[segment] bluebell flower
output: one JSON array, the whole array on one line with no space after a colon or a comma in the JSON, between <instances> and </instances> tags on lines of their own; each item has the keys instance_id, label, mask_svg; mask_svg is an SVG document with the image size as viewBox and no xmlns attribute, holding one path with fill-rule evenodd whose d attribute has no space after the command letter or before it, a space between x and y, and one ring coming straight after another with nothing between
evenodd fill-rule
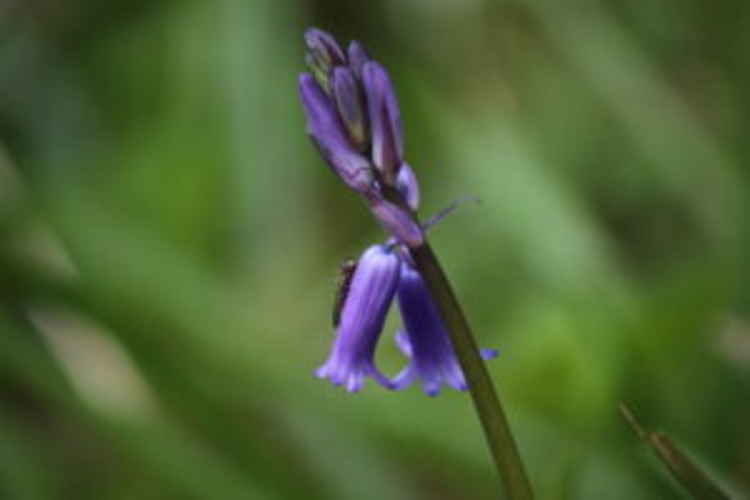
<instances>
[{"instance_id":1,"label":"bluebell flower","mask_svg":"<svg viewBox=\"0 0 750 500\"><path fill-rule=\"evenodd\" d=\"M424 390L430 396L437 396L443 383L462 391L467 389L467 384L442 320L421 276L412 266L407 257L392 245L375 245L366 250L358 261L346 286L340 313L334 321L337 329L334 344L328 359L315 373L320 378L328 378L336 385L343 385L351 392L357 392L363 386L365 378L370 377L387 389L402 389L420 379ZM375 367L374 354L391 303L396 295L404 327L397 332L396 341L399 348L409 359L408 365L392 381ZM481 349L480 354L485 360L497 357L497 350Z\"/></svg>"},{"instance_id":2,"label":"bluebell flower","mask_svg":"<svg viewBox=\"0 0 750 500\"><path fill-rule=\"evenodd\" d=\"M416 217L420 196L418 183L413 170L404 160L404 141L400 111L391 80L385 68L371 58L359 42L352 41L344 52L331 35L313 27L306 32L307 60L311 73L300 74L299 90L307 120L307 131L323 158L338 177L365 200L372 214L392 236L385 245L375 245L366 250L355 265L349 267L351 273L341 288L334 311L335 340L328 359L316 372L317 377L330 379L335 385L344 385L351 393L360 390L368 376L388 389L402 389L419 378L427 395L437 395L443 383L462 391L467 388L466 381L437 308L418 272L414 269L404 246L413 249L423 245L425 229L444 216L447 210L421 227ZM389 308L397 293L404 328L395 336L399 346L409 360L407 367L392 381L375 367L374 354ZM496 355L493 350L481 350L485 360Z\"/></svg>"},{"instance_id":3,"label":"bluebell flower","mask_svg":"<svg viewBox=\"0 0 750 500\"><path fill-rule=\"evenodd\" d=\"M398 303L404 327L396 334L396 341L400 349L410 360L408 365L393 381L393 388L402 389L417 379L421 380L424 392L432 397L438 394L443 383L462 391L468 388L464 374L460 366L444 324L437 308L420 274L407 262L403 262L398 289ZM483 349L479 352L485 360L497 357L497 350Z\"/></svg>"},{"instance_id":4,"label":"bluebell flower","mask_svg":"<svg viewBox=\"0 0 750 500\"><path fill-rule=\"evenodd\" d=\"M382 331L386 316L397 288L401 264L400 258L391 246L376 245L367 249L357 262L341 311L334 343L328 359L315 373L320 378L329 378L333 384L345 386L348 391L353 392L360 390L366 377L371 377L385 387L392 388L392 382L378 370L374 363L375 348Z\"/></svg>"}]
</instances>

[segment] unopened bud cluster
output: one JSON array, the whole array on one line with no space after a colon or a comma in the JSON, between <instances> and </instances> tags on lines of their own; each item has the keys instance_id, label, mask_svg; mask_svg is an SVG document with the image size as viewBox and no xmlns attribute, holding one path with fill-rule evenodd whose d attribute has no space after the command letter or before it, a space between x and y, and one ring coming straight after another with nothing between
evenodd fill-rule
<instances>
[{"instance_id":1,"label":"unopened bud cluster","mask_svg":"<svg viewBox=\"0 0 750 500\"><path fill-rule=\"evenodd\" d=\"M371 59L360 43L351 41L345 53L331 35L313 27L306 32L305 39L308 51L305 58L312 72L300 74L300 93L307 118L307 130L325 160L336 174L352 189L362 195L381 224L401 242L411 247L417 247L423 243L423 233L414 216L419 200L417 183L413 171L404 161L403 133L398 103L387 71L377 62Z\"/></svg>"}]
</instances>

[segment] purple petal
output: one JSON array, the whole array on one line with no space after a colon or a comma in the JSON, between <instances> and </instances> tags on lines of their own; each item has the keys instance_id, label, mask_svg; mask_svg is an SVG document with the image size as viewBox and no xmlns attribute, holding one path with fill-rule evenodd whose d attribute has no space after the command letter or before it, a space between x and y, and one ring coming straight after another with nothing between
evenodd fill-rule
<instances>
[{"instance_id":1,"label":"purple petal","mask_svg":"<svg viewBox=\"0 0 750 500\"><path fill-rule=\"evenodd\" d=\"M398 284L400 268L400 259L391 248L381 245L375 245L366 250L359 260L343 307L335 341L328 359L315 373L320 378L329 378L334 385L344 385L349 392L356 392L361 388L366 377L371 377L386 388L392 388L392 382L378 371L374 364L374 351Z\"/></svg>"},{"instance_id":2,"label":"purple petal","mask_svg":"<svg viewBox=\"0 0 750 500\"><path fill-rule=\"evenodd\" d=\"M420 198L419 186L415 175L411 167L407 163L402 163L397 176L396 183L396 188L401 192L410 208L415 211L418 209Z\"/></svg>"},{"instance_id":3,"label":"purple petal","mask_svg":"<svg viewBox=\"0 0 750 500\"><path fill-rule=\"evenodd\" d=\"M412 384L417 377L417 373L414 368L413 364L409 363L391 382L391 388L395 390L401 390L407 387Z\"/></svg>"},{"instance_id":4,"label":"purple petal","mask_svg":"<svg viewBox=\"0 0 750 500\"><path fill-rule=\"evenodd\" d=\"M488 360L496 358L499 354L499 351L496 349L483 348L481 349L480 350L480 355L484 360Z\"/></svg>"},{"instance_id":5,"label":"purple petal","mask_svg":"<svg viewBox=\"0 0 750 500\"><path fill-rule=\"evenodd\" d=\"M347 52L350 67L356 76L358 78L362 79L362 67L370 58L366 51L360 42L356 41L351 41L348 47Z\"/></svg>"},{"instance_id":6,"label":"purple petal","mask_svg":"<svg viewBox=\"0 0 750 500\"><path fill-rule=\"evenodd\" d=\"M368 195L369 208L376 218L386 230L402 243L413 249L422 245L424 241L424 235L422 229L410 213L406 210L385 199L378 193L374 191Z\"/></svg>"},{"instance_id":7,"label":"purple petal","mask_svg":"<svg viewBox=\"0 0 750 500\"><path fill-rule=\"evenodd\" d=\"M368 61L363 65L362 76L368 107L372 138L372 156L373 162L389 185L393 185L398 169L401 165L403 154L403 135L399 108L391 82L385 69L375 61Z\"/></svg>"},{"instance_id":8,"label":"purple petal","mask_svg":"<svg viewBox=\"0 0 750 500\"><path fill-rule=\"evenodd\" d=\"M330 98L325 93L310 73L300 74L299 85L300 94L307 119L307 126L308 132L324 158L334 171L349 187L361 193L368 193L373 188L373 175L369 162L351 146L347 134Z\"/></svg>"},{"instance_id":9,"label":"purple petal","mask_svg":"<svg viewBox=\"0 0 750 500\"><path fill-rule=\"evenodd\" d=\"M399 329L395 336L395 340L398 348L404 355L408 357L412 357L412 350L408 335L405 330Z\"/></svg>"},{"instance_id":10,"label":"purple petal","mask_svg":"<svg viewBox=\"0 0 750 500\"><path fill-rule=\"evenodd\" d=\"M333 36L326 32L317 28L309 28L305 33L304 38L308 49L315 59L327 67L345 64L346 59L342 50Z\"/></svg>"},{"instance_id":11,"label":"purple petal","mask_svg":"<svg viewBox=\"0 0 750 500\"><path fill-rule=\"evenodd\" d=\"M424 392L434 397L439 391L442 383L446 384L458 390L466 390L468 386L440 315L419 273L406 263L402 263L401 276L398 291L399 306L404 326L403 333L396 339L400 349L410 357L410 362L406 369L394 380L394 388L400 389L408 385L408 380L415 378L421 379ZM481 354L486 360L497 354L495 350L482 350Z\"/></svg>"}]
</instances>

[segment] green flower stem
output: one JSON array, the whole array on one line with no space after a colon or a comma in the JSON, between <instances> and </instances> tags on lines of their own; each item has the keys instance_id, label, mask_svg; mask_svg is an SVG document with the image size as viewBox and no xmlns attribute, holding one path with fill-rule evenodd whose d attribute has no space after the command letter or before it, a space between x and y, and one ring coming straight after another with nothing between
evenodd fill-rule
<instances>
[{"instance_id":1,"label":"green flower stem","mask_svg":"<svg viewBox=\"0 0 750 500\"><path fill-rule=\"evenodd\" d=\"M533 498L533 493L504 411L485 365L479 354L478 347L465 316L446 276L427 241L421 246L410 250L411 255L432 296L436 303L445 322L452 343L467 380L472 398L508 498L512 500L529 500Z\"/></svg>"}]
</instances>

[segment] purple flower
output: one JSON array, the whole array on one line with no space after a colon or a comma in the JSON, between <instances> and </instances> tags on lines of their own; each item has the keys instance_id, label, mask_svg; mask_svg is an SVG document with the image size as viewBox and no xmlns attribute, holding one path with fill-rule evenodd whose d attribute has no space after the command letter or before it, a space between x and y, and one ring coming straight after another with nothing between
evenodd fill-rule
<instances>
[{"instance_id":1,"label":"purple flower","mask_svg":"<svg viewBox=\"0 0 750 500\"><path fill-rule=\"evenodd\" d=\"M353 275L342 307L334 344L328 359L315 373L320 378L329 378L334 385L345 385L348 391L355 392L362 387L365 377L369 376L385 387L392 388L392 382L378 371L374 363L374 353L377 342L382 331L385 319L398 285L401 262L399 257L391 246L375 245L367 249L360 258Z\"/></svg>"},{"instance_id":2,"label":"purple flower","mask_svg":"<svg viewBox=\"0 0 750 500\"><path fill-rule=\"evenodd\" d=\"M362 45L355 41L351 42L345 54L332 35L312 27L304 34L308 50L306 58L313 74L303 73L300 77L299 88L307 120L308 133L331 168L349 187L365 197L372 212L385 228L403 243L413 247L423 244L422 231L414 215L419 199L417 182L413 172L404 162L403 134L399 108L391 81L385 69L378 63L370 59Z\"/></svg>"},{"instance_id":3,"label":"purple flower","mask_svg":"<svg viewBox=\"0 0 750 500\"><path fill-rule=\"evenodd\" d=\"M438 394L443 383L459 390L466 390L468 387L439 312L429 293L423 280L417 271L404 261L401 270L401 275L398 288L398 300L404 328L397 333L396 340L400 349L410 360L409 364L393 381L394 389L402 389L418 378L422 380L423 389L427 395L434 396ZM484 359L495 358L497 351L483 348L480 353Z\"/></svg>"}]
</instances>

